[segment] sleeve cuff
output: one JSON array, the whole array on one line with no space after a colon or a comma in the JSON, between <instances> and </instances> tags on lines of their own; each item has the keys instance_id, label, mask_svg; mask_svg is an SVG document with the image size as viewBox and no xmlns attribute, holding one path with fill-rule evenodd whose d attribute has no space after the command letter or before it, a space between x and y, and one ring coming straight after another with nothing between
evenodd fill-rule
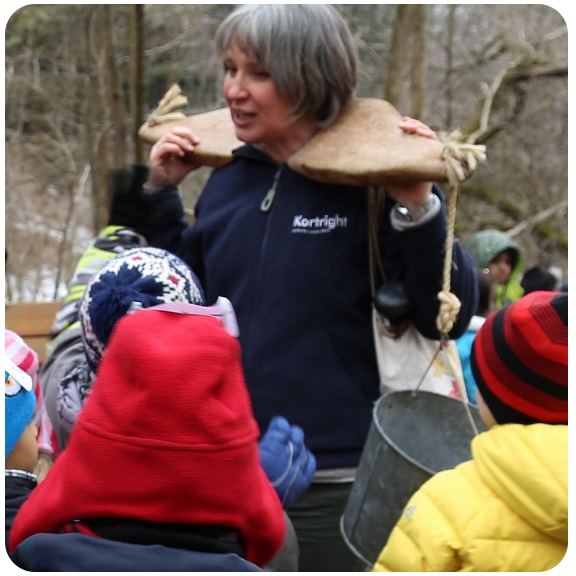
<instances>
[{"instance_id":1,"label":"sleeve cuff","mask_svg":"<svg viewBox=\"0 0 576 576\"><path fill-rule=\"evenodd\" d=\"M143 192L143 194L147 196L151 196L159 193L165 190L168 190L174 188L174 186L169 186L161 187L153 186L146 182L147 183L144 183L142 188Z\"/></svg>"},{"instance_id":2,"label":"sleeve cuff","mask_svg":"<svg viewBox=\"0 0 576 576\"><path fill-rule=\"evenodd\" d=\"M37 482L37 478L36 474L21 470L13 469L6 469L5 472L5 477L22 478L33 482Z\"/></svg>"}]
</instances>

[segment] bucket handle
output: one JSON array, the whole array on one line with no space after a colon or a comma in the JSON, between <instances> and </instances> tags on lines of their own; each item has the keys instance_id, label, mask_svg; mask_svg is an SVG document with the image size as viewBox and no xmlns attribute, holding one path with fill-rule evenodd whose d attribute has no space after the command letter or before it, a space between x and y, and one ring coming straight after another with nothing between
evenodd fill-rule
<instances>
[{"instance_id":1,"label":"bucket handle","mask_svg":"<svg viewBox=\"0 0 576 576\"><path fill-rule=\"evenodd\" d=\"M471 412L469 405L467 392L463 383L456 377L456 381L465 411L474 435L478 435L479 431L473 418ZM447 340L447 336L443 333L440 338L438 348L431 359L418 384L412 392L414 396L420 388L425 378L442 350L444 344ZM446 354L449 363L453 374L456 374L456 366L454 366L453 359L450 354Z\"/></svg>"}]
</instances>

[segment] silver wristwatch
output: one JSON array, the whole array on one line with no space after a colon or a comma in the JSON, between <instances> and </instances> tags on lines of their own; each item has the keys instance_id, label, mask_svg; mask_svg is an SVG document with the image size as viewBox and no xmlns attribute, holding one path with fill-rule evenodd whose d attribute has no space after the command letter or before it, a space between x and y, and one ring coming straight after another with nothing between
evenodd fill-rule
<instances>
[{"instance_id":1,"label":"silver wristwatch","mask_svg":"<svg viewBox=\"0 0 576 576\"><path fill-rule=\"evenodd\" d=\"M433 193L428 200L423 204L414 209L409 209L404 206L397 204L392 211L391 216L394 227L401 229L409 227L416 224L420 224L431 219L439 212L441 205L439 198Z\"/></svg>"}]
</instances>

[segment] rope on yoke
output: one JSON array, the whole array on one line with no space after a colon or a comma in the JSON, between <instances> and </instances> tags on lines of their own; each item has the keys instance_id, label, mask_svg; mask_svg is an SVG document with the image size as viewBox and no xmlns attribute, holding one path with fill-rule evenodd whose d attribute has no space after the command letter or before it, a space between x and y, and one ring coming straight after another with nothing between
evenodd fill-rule
<instances>
[{"instance_id":1,"label":"rope on yoke","mask_svg":"<svg viewBox=\"0 0 576 576\"><path fill-rule=\"evenodd\" d=\"M451 291L451 275L455 222L456 216L456 207L459 183L467 178L476 168L479 162L486 160L485 146L463 143L462 135L458 130L449 134L443 133L439 135L440 140L444 146L442 157L445 162L448 182L447 201L448 224L446 240L442 290L438 295L440 306L436 324L442 339L448 339L448 335L455 322L461 306L459 299Z\"/></svg>"},{"instance_id":2,"label":"rope on yoke","mask_svg":"<svg viewBox=\"0 0 576 576\"><path fill-rule=\"evenodd\" d=\"M183 112L173 112L174 109L183 106L188 103L187 97L181 94L181 89L178 84L173 84L161 100L155 110L151 113L146 122L150 126L158 125L169 121L182 119L186 117Z\"/></svg>"},{"instance_id":3,"label":"rope on yoke","mask_svg":"<svg viewBox=\"0 0 576 576\"><path fill-rule=\"evenodd\" d=\"M442 291L437 294L440 304L436 324L440 334L440 348L448 339L448 334L453 327L461 307L461 303L457 296L451 292L451 275L457 198L460 182L466 179L476 168L479 162L486 159L485 145L476 145L463 142L462 135L458 130L449 134L441 133L439 137L444 146L442 157L445 162L448 182L447 201L448 224L445 251ZM458 385L468 419L475 434L479 433L467 402L467 395L465 387L462 382L458 381ZM452 358L448 355L448 361L452 364Z\"/></svg>"}]
</instances>

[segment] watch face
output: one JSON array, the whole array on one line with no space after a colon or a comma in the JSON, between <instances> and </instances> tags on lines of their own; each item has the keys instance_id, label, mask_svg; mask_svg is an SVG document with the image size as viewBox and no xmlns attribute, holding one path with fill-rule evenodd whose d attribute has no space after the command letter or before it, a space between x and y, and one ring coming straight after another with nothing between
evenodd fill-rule
<instances>
[{"instance_id":1,"label":"watch face","mask_svg":"<svg viewBox=\"0 0 576 576\"><path fill-rule=\"evenodd\" d=\"M411 218L410 212L407 207L398 204L396 208L398 213L404 220L410 220Z\"/></svg>"}]
</instances>

